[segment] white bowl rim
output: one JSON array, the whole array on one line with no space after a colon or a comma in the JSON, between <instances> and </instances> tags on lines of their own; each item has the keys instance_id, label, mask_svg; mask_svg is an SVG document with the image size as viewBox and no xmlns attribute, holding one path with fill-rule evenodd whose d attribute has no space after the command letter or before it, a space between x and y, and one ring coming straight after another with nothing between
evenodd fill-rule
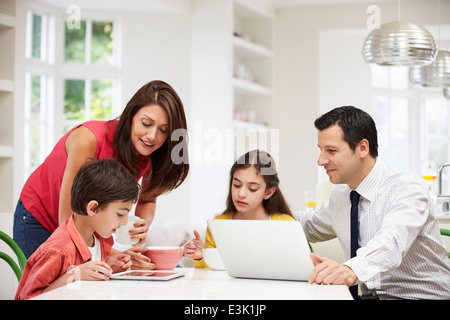
<instances>
[{"instance_id":1,"label":"white bowl rim","mask_svg":"<svg viewBox=\"0 0 450 320\"><path fill-rule=\"evenodd\" d=\"M146 248L149 250L168 250L179 249L182 247L178 246L147 246Z\"/></svg>"}]
</instances>

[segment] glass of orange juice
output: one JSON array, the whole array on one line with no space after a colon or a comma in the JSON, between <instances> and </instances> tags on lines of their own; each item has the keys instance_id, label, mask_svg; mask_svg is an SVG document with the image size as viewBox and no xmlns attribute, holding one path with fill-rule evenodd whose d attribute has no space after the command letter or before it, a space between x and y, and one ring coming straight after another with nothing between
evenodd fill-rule
<instances>
[{"instance_id":1,"label":"glass of orange juice","mask_svg":"<svg viewBox=\"0 0 450 320\"><path fill-rule=\"evenodd\" d=\"M316 194L315 190L306 190L304 194L305 200L305 204L306 208L310 208L314 209L316 206Z\"/></svg>"},{"instance_id":2,"label":"glass of orange juice","mask_svg":"<svg viewBox=\"0 0 450 320\"><path fill-rule=\"evenodd\" d=\"M431 160L427 160L422 163L421 174L424 180L427 182L429 190L431 190L432 182L433 181L437 178L437 174L438 170L436 163Z\"/></svg>"}]
</instances>

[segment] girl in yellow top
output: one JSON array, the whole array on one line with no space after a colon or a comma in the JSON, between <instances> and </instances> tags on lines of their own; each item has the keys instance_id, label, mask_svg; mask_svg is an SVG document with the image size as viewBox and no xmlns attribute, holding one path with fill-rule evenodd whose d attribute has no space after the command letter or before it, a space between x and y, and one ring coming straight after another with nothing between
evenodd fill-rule
<instances>
[{"instance_id":1,"label":"girl in yellow top","mask_svg":"<svg viewBox=\"0 0 450 320\"><path fill-rule=\"evenodd\" d=\"M259 220L294 220L294 219L282 193L278 186L279 182L274 160L269 154L264 151L254 150L245 154L238 159L231 168L228 199L226 203L227 207L223 213L214 219L236 219ZM203 258L202 247L209 248L215 248L216 246L213 238L208 228L206 234L205 245L198 231L194 230L195 239L192 241L197 244L189 243L185 248L185 257L194 259L195 267L208 267Z\"/></svg>"}]
</instances>

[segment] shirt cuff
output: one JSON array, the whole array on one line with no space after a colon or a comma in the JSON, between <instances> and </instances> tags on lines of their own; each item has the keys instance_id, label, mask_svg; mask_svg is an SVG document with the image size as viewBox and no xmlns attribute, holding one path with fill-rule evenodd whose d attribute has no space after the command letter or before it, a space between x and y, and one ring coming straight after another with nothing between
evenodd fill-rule
<instances>
[{"instance_id":1,"label":"shirt cuff","mask_svg":"<svg viewBox=\"0 0 450 320\"><path fill-rule=\"evenodd\" d=\"M343 263L345 265L352 269L357 277L358 281L364 283L368 289L376 289L379 285L381 274L379 268L376 266L368 264L363 258L357 256Z\"/></svg>"}]
</instances>

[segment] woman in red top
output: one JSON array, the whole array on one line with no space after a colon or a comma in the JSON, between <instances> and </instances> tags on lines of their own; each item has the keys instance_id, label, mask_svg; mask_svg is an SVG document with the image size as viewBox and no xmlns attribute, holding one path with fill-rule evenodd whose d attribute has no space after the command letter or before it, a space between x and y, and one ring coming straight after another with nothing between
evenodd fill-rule
<instances>
[{"instance_id":1,"label":"woman in red top","mask_svg":"<svg viewBox=\"0 0 450 320\"><path fill-rule=\"evenodd\" d=\"M185 179L189 170L187 147L187 127L183 104L174 89L164 81L152 81L140 88L130 100L118 120L104 121L89 121L74 128L62 137L48 157L29 177L22 190L14 216L14 239L28 257L49 237L54 230L71 216L70 199L70 192L74 176L86 159L93 158L99 159L108 158L115 158L138 180L142 177L141 193L134 213L141 218L130 231L134 238L140 239L138 246L144 243L147 235L148 228L154 218L156 199L160 194L168 192L178 187ZM170 138L175 129L177 134Z\"/></svg>"}]
</instances>

